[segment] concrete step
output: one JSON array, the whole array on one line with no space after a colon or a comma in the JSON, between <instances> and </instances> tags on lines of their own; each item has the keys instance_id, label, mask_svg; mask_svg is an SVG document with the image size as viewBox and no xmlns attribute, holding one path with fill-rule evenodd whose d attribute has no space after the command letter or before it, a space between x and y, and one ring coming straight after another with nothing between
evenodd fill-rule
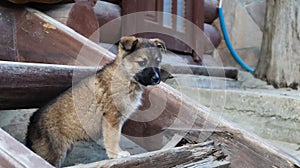
<instances>
[{"instance_id":1,"label":"concrete step","mask_svg":"<svg viewBox=\"0 0 300 168\"><path fill-rule=\"evenodd\" d=\"M185 87L196 88L201 88L220 89L239 88L240 88L240 84L238 81L231 79L219 77L201 76L197 75L181 74L175 74L173 79L170 79L166 81L166 83L177 88Z\"/></svg>"},{"instance_id":2,"label":"concrete step","mask_svg":"<svg viewBox=\"0 0 300 168\"><path fill-rule=\"evenodd\" d=\"M289 143L281 141L271 140L267 140L273 144L275 146L279 147L279 148L295 157L299 159L300 159L300 146L299 142L298 144L293 143Z\"/></svg>"},{"instance_id":3,"label":"concrete step","mask_svg":"<svg viewBox=\"0 0 300 168\"><path fill-rule=\"evenodd\" d=\"M206 106L217 112L229 120L236 123L243 128L266 139L284 142L276 144L285 149L283 143L290 144L299 144L300 140L300 92L298 91L287 89L251 89L231 88L226 84L223 83L222 88L210 87L217 84L211 84L211 85L203 83L198 84L204 80L194 79L190 77L183 82L166 82L169 84L201 104ZM298 152L295 153L291 153L299 158ZM215 79L211 81L215 81ZM197 85L197 87L193 86Z\"/></svg>"}]
</instances>

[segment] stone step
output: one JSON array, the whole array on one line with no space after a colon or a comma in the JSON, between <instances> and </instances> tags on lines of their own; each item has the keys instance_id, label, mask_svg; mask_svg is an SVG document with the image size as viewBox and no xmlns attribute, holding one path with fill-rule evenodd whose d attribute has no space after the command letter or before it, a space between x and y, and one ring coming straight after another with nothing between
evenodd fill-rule
<instances>
[{"instance_id":1,"label":"stone step","mask_svg":"<svg viewBox=\"0 0 300 168\"><path fill-rule=\"evenodd\" d=\"M175 74L173 79L170 79L166 81L166 83L177 88L185 87L196 88L201 88L220 89L239 88L240 88L240 84L238 81L231 79L219 77L202 76L198 75L182 74Z\"/></svg>"},{"instance_id":2,"label":"stone step","mask_svg":"<svg viewBox=\"0 0 300 168\"><path fill-rule=\"evenodd\" d=\"M167 83L198 102L217 112L222 116L249 131L269 140L274 145L289 153L296 158L300 158L300 102L299 91L287 89L273 89L262 82L254 82L258 80L249 78L249 74L242 74L239 81L225 79L221 79L213 77L204 77L183 75L171 80L168 80ZM255 88L265 88L263 89L247 89L248 86Z\"/></svg>"},{"instance_id":3,"label":"stone step","mask_svg":"<svg viewBox=\"0 0 300 168\"><path fill-rule=\"evenodd\" d=\"M248 89L244 90L240 89L222 89L200 88L183 86L183 87L172 83L168 83L172 86L176 88L186 95L192 98L201 104L206 106L219 113L227 119L236 123L247 130L256 134L264 138L291 143L300 143L300 92L292 90L278 90Z\"/></svg>"}]
</instances>

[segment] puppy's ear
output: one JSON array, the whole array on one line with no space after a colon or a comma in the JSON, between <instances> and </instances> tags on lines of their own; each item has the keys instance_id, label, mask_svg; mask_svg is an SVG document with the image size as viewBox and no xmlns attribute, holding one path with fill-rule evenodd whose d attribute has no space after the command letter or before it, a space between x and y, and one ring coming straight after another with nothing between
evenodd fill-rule
<instances>
[{"instance_id":1,"label":"puppy's ear","mask_svg":"<svg viewBox=\"0 0 300 168\"><path fill-rule=\"evenodd\" d=\"M166 50L166 47L165 43L161 40L157 38L153 38L155 39L150 39L150 43L151 41L156 47L160 48L164 51L166 52L167 48Z\"/></svg>"},{"instance_id":2,"label":"puppy's ear","mask_svg":"<svg viewBox=\"0 0 300 168\"><path fill-rule=\"evenodd\" d=\"M122 49L127 52L131 52L135 50L137 46L138 42L138 39L136 37L132 36L124 36L126 37L122 37L120 40L119 45L121 48Z\"/></svg>"}]
</instances>

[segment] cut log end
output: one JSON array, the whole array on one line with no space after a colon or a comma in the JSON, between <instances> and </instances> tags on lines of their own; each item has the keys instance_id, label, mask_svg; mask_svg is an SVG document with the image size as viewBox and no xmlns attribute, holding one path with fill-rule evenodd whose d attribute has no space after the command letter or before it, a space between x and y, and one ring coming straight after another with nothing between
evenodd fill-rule
<instances>
[{"instance_id":1,"label":"cut log end","mask_svg":"<svg viewBox=\"0 0 300 168\"><path fill-rule=\"evenodd\" d=\"M75 3L75 4L70 11L66 25L73 29L79 33L95 42L99 42L100 37L99 36L99 32L98 27L99 29L99 24L97 18L91 5L86 1L82 1Z\"/></svg>"}]
</instances>

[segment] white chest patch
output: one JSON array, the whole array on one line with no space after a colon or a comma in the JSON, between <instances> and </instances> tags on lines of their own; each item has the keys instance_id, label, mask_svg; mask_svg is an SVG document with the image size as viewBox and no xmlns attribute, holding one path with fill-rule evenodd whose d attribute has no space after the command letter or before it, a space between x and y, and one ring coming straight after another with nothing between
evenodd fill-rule
<instances>
[{"instance_id":1,"label":"white chest patch","mask_svg":"<svg viewBox=\"0 0 300 168\"><path fill-rule=\"evenodd\" d=\"M136 111L142 103L142 92L143 94L142 90L136 97L133 101L131 98L131 102L130 104L126 104L124 110L125 108L125 112L126 111L124 116L122 118L121 125L123 125L123 124L130 116L130 115Z\"/></svg>"}]
</instances>

